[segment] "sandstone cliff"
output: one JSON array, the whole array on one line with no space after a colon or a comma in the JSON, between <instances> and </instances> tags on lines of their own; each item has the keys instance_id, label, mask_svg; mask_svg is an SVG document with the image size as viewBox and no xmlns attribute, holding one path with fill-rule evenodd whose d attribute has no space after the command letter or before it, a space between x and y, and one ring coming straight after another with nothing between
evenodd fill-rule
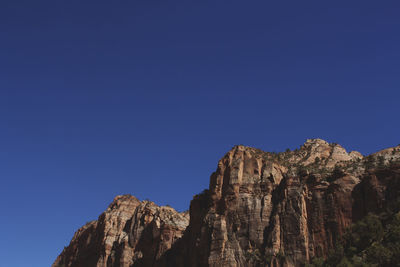
<instances>
[{"instance_id":1,"label":"sandstone cliff","mask_svg":"<svg viewBox=\"0 0 400 267\"><path fill-rule=\"evenodd\" d=\"M211 175L209 189L194 197L190 206L190 224L187 215L179 213L170 208L156 206L150 202L140 202L132 196L117 197L107 210L97 221L90 223L78 230L70 244L57 259L53 266L120 266L301 266L314 257L324 257L352 223L370 212L377 212L400 194L400 146L389 148L366 157L357 152L348 152L338 144L331 144L319 139L311 139L298 149L279 153L270 153L244 146L236 146L219 161L217 171Z\"/></svg>"},{"instance_id":2,"label":"sandstone cliff","mask_svg":"<svg viewBox=\"0 0 400 267\"><path fill-rule=\"evenodd\" d=\"M104 213L100 215L97 221L93 221L88 223L76 232L69 246L65 248L55 261L53 266L151 266L169 249L175 241L181 237L189 222L189 217L187 213L180 213L169 207L160 207L149 201L140 201L134 197L129 195L117 196Z\"/></svg>"}]
</instances>

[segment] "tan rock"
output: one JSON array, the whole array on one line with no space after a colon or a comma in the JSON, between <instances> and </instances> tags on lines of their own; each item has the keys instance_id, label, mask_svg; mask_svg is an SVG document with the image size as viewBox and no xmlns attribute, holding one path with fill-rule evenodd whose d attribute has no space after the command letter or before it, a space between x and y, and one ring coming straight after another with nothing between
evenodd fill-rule
<instances>
[{"instance_id":1,"label":"tan rock","mask_svg":"<svg viewBox=\"0 0 400 267\"><path fill-rule=\"evenodd\" d=\"M169 207L160 207L149 201L145 201L141 202L133 196L127 195L117 196L104 213L100 215L97 221L90 222L76 232L69 246L64 249L52 266L72 266L95 266L99 267L112 266L118 266L129 267L134 263L143 266L152 265L158 259L181 237L189 222L189 217L187 213L180 213Z\"/></svg>"},{"instance_id":2,"label":"tan rock","mask_svg":"<svg viewBox=\"0 0 400 267\"><path fill-rule=\"evenodd\" d=\"M325 257L349 225L369 212L377 212L400 194L400 147L386 149L366 157L355 151L349 153L340 145L332 144L320 139L309 139L298 150L279 153L269 153L250 147L236 146L219 161L217 171L211 175L209 189L194 197L190 206L190 224L188 213L180 213L169 207L160 207L149 201L140 201L129 195L117 196L107 210L95 221L88 223L76 232L70 244L58 257L53 266L170 266L178 267L195 266L230 266L234 267L277 266L303 266L314 257Z\"/></svg>"}]
</instances>

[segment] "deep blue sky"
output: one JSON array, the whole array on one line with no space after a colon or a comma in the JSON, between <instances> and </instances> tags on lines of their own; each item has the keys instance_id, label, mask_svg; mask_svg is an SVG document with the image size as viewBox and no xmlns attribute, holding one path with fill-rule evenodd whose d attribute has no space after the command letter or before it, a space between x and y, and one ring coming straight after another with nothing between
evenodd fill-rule
<instances>
[{"instance_id":1,"label":"deep blue sky","mask_svg":"<svg viewBox=\"0 0 400 267\"><path fill-rule=\"evenodd\" d=\"M37 1L1 0L0 5L0 192L1 210L0 267L48 267L82 224L97 218L117 194L131 193L141 199L149 198L159 204L168 204L180 210L187 209L192 196L208 186L209 176L216 168L218 159L235 144L254 146L269 151L279 151L300 146L307 138L319 137L367 154L399 143L400 85L400 1L156 1L148 0L112 1Z\"/></svg>"}]
</instances>

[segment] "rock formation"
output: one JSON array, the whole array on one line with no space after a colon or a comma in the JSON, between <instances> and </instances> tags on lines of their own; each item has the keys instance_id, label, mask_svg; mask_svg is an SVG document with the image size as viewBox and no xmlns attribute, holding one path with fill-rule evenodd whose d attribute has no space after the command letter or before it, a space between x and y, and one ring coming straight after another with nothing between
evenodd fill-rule
<instances>
[{"instance_id":1,"label":"rock formation","mask_svg":"<svg viewBox=\"0 0 400 267\"><path fill-rule=\"evenodd\" d=\"M52 266L151 266L169 249L175 241L181 237L189 222L189 217L187 213L180 213L169 207L160 207L149 201L140 201L134 197L129 195L117 196L104 213L100 215L97 221L93 221L88 223L76 232L69 246L65 248L55 261Z\"/></svg>"},{"instance_id":2,"label":"rock formation","mask_svg":"<svg viewBox=\"0 0 400 267\"><path fill-rule=\"evenodd\" d=\"M211 175L209 189L194 197L190 206L190 224L188 214L179 213L169 207L158 207L152 202L141 202L131 196L118 196L98 220L89 223L77 231L70 244L57 259L53 266L240 266L302 266L314 257L325 257L350 225L370 212L377 212L399 196L400 190L400 146L386 149L366 157L357 152L348 152L338 144L331 144L319 139L310 139L299 149L278 153L270 153L244 146L236 146L219 161L217 171Z\"/></svg>"}]
</instances>

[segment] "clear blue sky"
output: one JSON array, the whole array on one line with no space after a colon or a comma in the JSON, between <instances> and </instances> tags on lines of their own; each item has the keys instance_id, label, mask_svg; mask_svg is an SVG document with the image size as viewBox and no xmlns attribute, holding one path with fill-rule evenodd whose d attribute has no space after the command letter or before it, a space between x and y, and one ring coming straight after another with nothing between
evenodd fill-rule
<instances>
[{"instance_id":1,"label":"clear blue sky","mask_svg":"<svg viewBox=\"0 0 400 267\"><path fill-rule=\"evenodd\" d=\"M0 5L0 190L1 212L0 267L36 267L49 266L81 225L96 218L118 194L130 193L141 199L149 198L159 204L168 204L180 210L187 209L192 196L208 186L209 176L216 168L218 159L235 144L243 144L269 151L279 151L296 148L308 138L319 137L366 154L400 143L399 117L400 113L400 1L163 1L141 0L119 1L37 1L1 0Z\"/></svg>"}]
</instances>

